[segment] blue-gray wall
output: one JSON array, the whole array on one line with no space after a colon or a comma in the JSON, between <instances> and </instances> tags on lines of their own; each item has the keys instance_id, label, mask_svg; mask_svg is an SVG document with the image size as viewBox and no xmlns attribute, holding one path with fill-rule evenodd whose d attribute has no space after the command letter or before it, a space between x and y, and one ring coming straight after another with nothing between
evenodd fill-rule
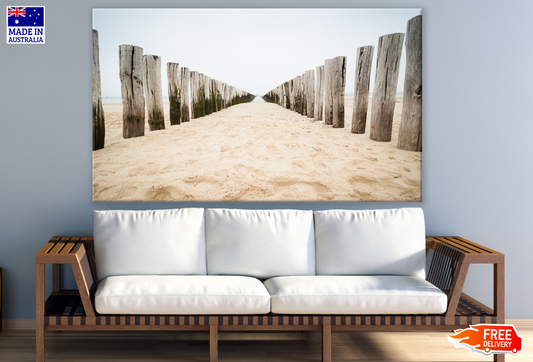
<instances>
[{"instance_id":1,"label":"blue-gray wall","mask_svg":"<svg viewBox=\"0 0 533 362\"><path fill-rule=\"evenodd\" d=\"M90 0L81 2L42 0L31 4L46 6L46 45L6 45L4 36L6 27L5 6L15 2L3 0L0 9L0 141L0 265L3 269L4 318L35 318L35 254L50 237L56 235L90 235L92 228L91 210L116 208L133 209L182 207L298 208L311 209L341 208L358 209L421 206L425 211L428 235L460 235L506 254L507 318L532 318L533 289L530 278L533 274L533 244L530 230L533 223L533 144L531 139L533 132L533 41L533 3L529 0L399 0L243 1ZM227 7L376 7L415 7L423 9L424 102L423 127L423 203L94 203L92 203L91 139L91 19L93 7L214 7L222 4ZM491 305L492 268L471 267L467 283L467 292Z\"/></svg>"}]
</instances>

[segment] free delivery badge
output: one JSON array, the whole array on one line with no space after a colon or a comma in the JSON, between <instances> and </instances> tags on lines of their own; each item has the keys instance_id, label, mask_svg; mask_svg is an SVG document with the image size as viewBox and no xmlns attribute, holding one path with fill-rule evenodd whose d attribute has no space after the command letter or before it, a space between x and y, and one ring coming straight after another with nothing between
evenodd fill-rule
<instances>
[{"instance_id":1,"label":"free delivery badge","mask_svg":"<svg viewBox=\"0 0 533 362\"><path fill-rule=\"evenodd\" d=\"M7 19L6 23L7 29L6 33L7 39L7 44L45 44L45 6L7 6L7 12L6 10Z\"/></svg>"},{"instance_id":2,"label":"free delivery badge","mask_svg":"<svg viewBox=\"0 0 533 362\"><path fill-rule=\"evenodd\" d=\"M473 352L482 353L486 355L497 353L508 353L515 355L522 350L522 339L517 333L514 325L494 324L478 324L462 330L455 330L455 335L449 335L448 340L453 343L456 348L466 348Z\"/></svg>"}]
</instances>

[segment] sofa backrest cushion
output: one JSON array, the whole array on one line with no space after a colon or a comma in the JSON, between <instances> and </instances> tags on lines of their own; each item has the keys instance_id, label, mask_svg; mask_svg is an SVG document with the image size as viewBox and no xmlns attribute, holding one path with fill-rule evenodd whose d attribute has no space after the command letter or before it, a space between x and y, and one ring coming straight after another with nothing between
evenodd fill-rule
<instances>
[{"instance_id":1,"label":"sofa backrest cushion","mask_svg":"<svg viewBox=\"0 0 533 362\"><path fill-rule=\"evenodd\" d=\"M278 276L293 275L315 275L315 254L313 216L312 211L300 210L248 210L226 209L206 209L206 232L207 270L209 275L238 275L251 276L262 279Z\"/></svg>"},{"instance_id":2,"label":"sofa backrest cushion","mask_svg":"<svg viewBox=\"0 0 533 362\"><path fill-rule=\"evenodd\" d=\"M317 275L401 275L425 277L425 228L423 211L419 208L403 208L401 209L353 211L349 210L338 210L314 211L315 220L317 267Z\"/></svg>"},{"instance_id":3,"label":"sofa backrest cushion","mask_svg":"<svg viewBox=\"0 0 533 362\"><path fill-rule=\"evenodd\" d=\"M95 253L98 279L101 280L109 276L163 274L206 275L205 236L205 222L204 209L198 208L183 209L140 211L130 211L118 210L93 212L93 221Z\"/></svg>"}]
</instances>

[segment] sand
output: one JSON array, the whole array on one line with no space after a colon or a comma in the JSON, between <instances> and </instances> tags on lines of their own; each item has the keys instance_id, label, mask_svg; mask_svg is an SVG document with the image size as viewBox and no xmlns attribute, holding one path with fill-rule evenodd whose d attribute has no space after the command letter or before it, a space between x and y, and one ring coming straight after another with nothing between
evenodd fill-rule
<instances>
[{"instance_id":1,"label":"sand","mask_svg":"<svg viewBox=\"0 0 533 362\"><path fill-rule=\"evenodd\" d=\"M166 129L151 132L147 128L144 137L122 139L122 105L104 105L106 128L105 148L93 152L93 201L250 201L254 200L277 201L421 201L421 153L396 149L402 102L400 97L396 103L392 142L376 142L369 139L370 118L368 118L366 134L356 135L350 132L353 100L346 99L346 125L345 129L336 129L271 103L257 102L242 104L175 126L169 126L168 104L165 105Z\"/></svg>"}]
</instances>

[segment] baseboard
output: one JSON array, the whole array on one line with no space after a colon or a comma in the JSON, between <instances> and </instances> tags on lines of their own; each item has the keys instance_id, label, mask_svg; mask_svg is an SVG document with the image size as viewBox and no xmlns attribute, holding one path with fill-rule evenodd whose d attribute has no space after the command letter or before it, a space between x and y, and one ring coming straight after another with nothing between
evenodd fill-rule
<instances>
[{"instance_id":1,"label":"baseboard","mask_svg":"<svg viewBox=\"0 0 533 362\"><path fill-rule=\"evenodd\" d=\"M36 326L35 321L35 319L3 319L3 331L24 330L35 330Z\"/></svg>"},{"instance_id":2,"label":"baseboard","mask_svg":"<svg viewBox=\"0 0 533 362\"><path fill-rule=\"evenodd\" d=\"M3 319L3 331L24 330L35 330L35 319ZM505 324L511 324L518 328L520 327L533 327L533 319L507 319Z\"/></svg>"},{"instance_id":3,"label":"baseboard","mask_svg":"<svg viewBox=\"0 0 533 362\"><path fill-rule=\"evenodd\" d=\"M516 327L533 327L533 319L506 319L506 324L511 324L515 326Z\"/></svg>"}]
</instances>

